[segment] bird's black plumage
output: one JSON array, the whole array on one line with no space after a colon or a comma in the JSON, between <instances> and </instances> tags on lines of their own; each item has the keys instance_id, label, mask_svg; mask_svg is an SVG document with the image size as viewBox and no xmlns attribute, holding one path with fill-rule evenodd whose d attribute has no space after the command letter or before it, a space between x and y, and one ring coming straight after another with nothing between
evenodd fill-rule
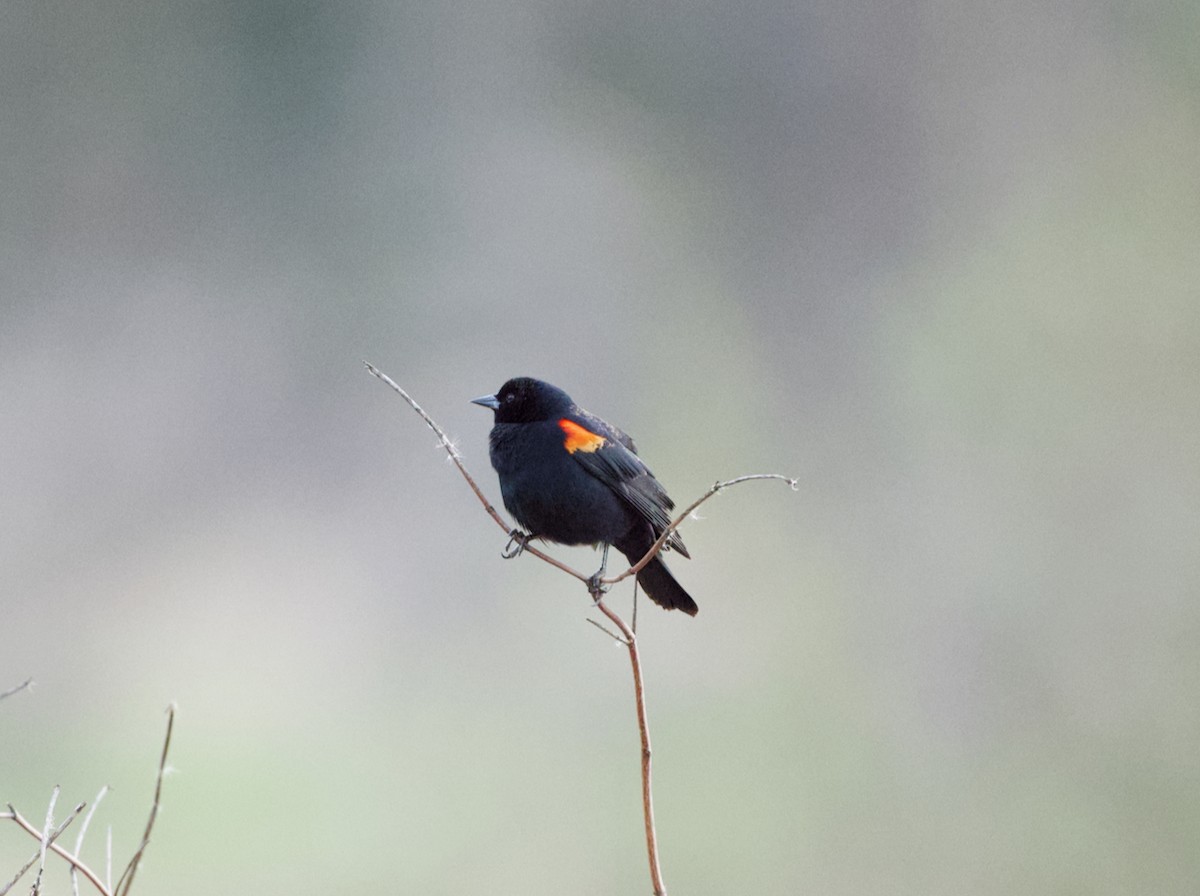
<instances>
[{"instance_id":1,"label":"bird's black plumage","mask_svg":"<svg viewBox=\"0 0 1200 896\"><path fill-rule=\"evenodd\" d=\"M641 559L671 523L672 500L639 456L632 440L624 432L579 407L563 390L537 379L520 377L508 380L497 393L473 401L495 411L495 424L489 436L490 460L498 474L504 506L532 536L567 545L604 544L618 548L633 565ZM659 555L638 572L637 581L653 601L663 607L695 615L699 607L674 578ZM677 532L669 537L665 546L687 557L687 551Z\"/></svg>"}]
</instances>

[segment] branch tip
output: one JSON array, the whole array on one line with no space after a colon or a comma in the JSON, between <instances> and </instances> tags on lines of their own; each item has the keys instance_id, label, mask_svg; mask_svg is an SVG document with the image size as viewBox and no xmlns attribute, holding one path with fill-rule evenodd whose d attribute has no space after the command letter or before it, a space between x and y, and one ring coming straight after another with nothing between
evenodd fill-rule
<instances>
[{"instance_id":1,"label":"branch tip","mask_svg":"<svg viewBox=\"0 0 1200 896\"><path fill-rule=\"evenodd\" d=\"M34 683L34 679L30 677L23 682L3 692L0 692L0 701L27 689L31 689Z\"/></svg>"}]
</instances>

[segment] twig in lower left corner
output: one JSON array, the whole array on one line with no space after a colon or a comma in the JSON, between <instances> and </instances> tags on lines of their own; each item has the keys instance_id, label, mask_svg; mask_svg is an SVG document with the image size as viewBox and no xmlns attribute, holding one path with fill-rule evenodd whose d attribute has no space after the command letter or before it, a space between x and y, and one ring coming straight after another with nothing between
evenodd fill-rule
<instances>
[{"instance_id":1,"label":"twig in lower left corner","mask_svg":"<svg viewBox=\"0 0 1200 896\"><path fill-rule=\"evenodd\" d=\"M0 819L11 820L39 842L38 851L6 886L0 887L0 896L5 896L25 873L38 863L39 871L31 893L38 895L47 853L52 852L71 865L72 893L78 894L77 872L87 879L101 896L127 896L149 841L161 804L163 780L168 769L167 763L176 708L173 703L167 710L168 720L157 775L152 807L139 847L122 874L115 888L111 886L111 827L109 831L108 855L109 873L105 880L80 859L79 854L84 834L92 816L89 810L77 840L75 853L71 853L56 842L67 826L87 808L87 803L80 803L61 824L53 828L53 807L59 791L56 787L47 815L47 820L41 829L26 819L9 803L7 812L0 812ZM108 790L105 786L96 798L97 805Z\"/></svg>"}]
</instances>

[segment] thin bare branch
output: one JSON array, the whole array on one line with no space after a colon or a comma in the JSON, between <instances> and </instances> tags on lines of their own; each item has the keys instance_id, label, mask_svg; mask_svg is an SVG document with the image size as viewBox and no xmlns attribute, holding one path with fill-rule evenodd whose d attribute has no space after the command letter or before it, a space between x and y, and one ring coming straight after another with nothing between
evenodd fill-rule
<instances>
[{"instance_id":1,"label":"thin bare branch","mask_svg":"<svg viewBox=\"0 0 1200 896\"><path fill-rule=\"evenodd\" d=\"M391 378L368 362L364 362L367 370L397 392L424 421L429 428L436 434L442 446L483 506L485 510L503 531L511 536L518 531L505 520L486 497L463 463L458 449L441 428L413 398ZM522 551L533 555L585 583L588 577L527 543Z\"/></svg>"},{"instance_id":2,"label":"thin bare branch","mask_svg":"<svg viewBox=\"0 0 1200 896\"><path fill-rule=\"evenodd\" d=\"M39 896L41 889L41 882L44 875L46 855L49 837L53 831L53 813L60 791L60 786L55 784L48 804L46 816L42 831L42 837L40 842L38 868L32 888L32 896Z\"/></svg>"},{"instance_id":3,"label":"thin bare branch","mask_svg":"<svg viewBox=\"0 0 1200 896\"><path fill-rule=\"evenodd\" d=\"M636 709L641 745L641 769L644 825L650 873L654 896L666 896L666 890L662 875L653 810L651 749L648 717L646 708L644 683L636 635L620 616L611 610L601 599L597 599L596 605L614 624L623 635L630 659L634 683Z\"/></svg>"},{"instance_id":4,"label":"thin bare branch","mask_svg":"<svg viewBox=\"0 0 1200 896\"><path fill-rule=\"evenodd\" d=\"M586 621L593 625L614 640L618 644L628 646L628 642L624 638L597 621L587 617Z\"/></svg>"},{"instance_id":5,"label":"thin bare branch","mask_svg":"<svg viewBox=\"0 0 1200 896\"><path fill-rule=\"evenodd\" d=\"M32 686L35 681L31 678L27 678L24 682L1 693L0 694L0 701L22 691Z\"/></svg>"},{"instance_id":6,"label":"thin bare branch","mask_svg":"<svg viewBox=\"0 0 1200 896\"><path fill-rule=\"evenodd\" d=\"M776 480L788 483L794 492L799 488L797 479L779 474L747 474L723 481L718 481L676 517L639 561L620 574L601 580L602 584L610 585L615 584L637 573L656 557L670 537L698 507L721 491L739 483L755 480Z\"/></svg>"},{"instance_id":7,"label":"thin bare branch","mask_svg":"<svg viewBox=\"0 0 1200 896\"><path fill-rule=\"evenodd\" d=\"M161 804L162 787L170 745L174 719L177 706L173 703L167 707L167 727L157 774L153 802L141 843L122 874L114 891L115 896L127 896L135 875L148 844Z\"/></svg>"},{"instance_id":8,"label":"thin bare branch","mask_svg":"<svg viewBox=\"0 0 1200 896\"><path fill-rule=\"evenodd\" d=\"M99 804L107 794L109 787L104 785L93 802L84 818L77 836L74 851L77 856L81 854L83 841L94 814ZM71 864L70 874L73 896L79 896L78 875L78 865Z\"/></svg>"}]
</instances>

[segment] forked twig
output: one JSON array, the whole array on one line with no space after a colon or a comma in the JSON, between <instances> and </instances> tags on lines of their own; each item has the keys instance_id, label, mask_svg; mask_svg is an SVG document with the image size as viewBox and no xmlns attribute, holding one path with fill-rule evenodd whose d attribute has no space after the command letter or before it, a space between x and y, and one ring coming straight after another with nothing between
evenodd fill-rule
<instances>
[{"instance_id":1,"label":"forked twig","mask_svg":"<svg viewBox=\"0 0 1200 896\"><path fill-rule=\"evenodd\" d=\"M167 708L168 723L158 770L153 803L140 846L126 868L115 889L111 885L111 828L109 828L107 850L109 871L105 881L78 857L83 838L96 806L107 792L108 787L103 787L84 821L77 839L75 854L54 842L71 822L88 806L81 802L60 825L52 829L50 819L53 809L52 799L46 823L41 830L26 819L9 803L6 812L0 812L0 819L12 820L39 842L39 850L10 883L0 889L0 896L4 896L24 873L41 860L44 868L44 855L49 850L64 859L71 867L73 891L77 892L75 872L81 873L102 896L127 896L135 873L147 846L161 803L162 784L167 768L166 764L176 708L174 703Z\"/></svg>"},{"instance_id":2,"label":"forked twig","mask_svg":"<svg viewBox=\"0 0 1200 896\"><path fill-rule=\"evenodd\" d=\"M799 488L795 479L777 474L752 474L716 483L672 522L643 557L622 574L596 581L526 543L522 549L588 585L596 607L618 628L620 636L593 620L586 620L626 647L629 653L633 674L636 706L641 745L641 763L643 808L647 849L654 896L666 896L666 888L662 878L653 811L651 776L651 750L644 684L635 630L603 602L603 586L614 584L636 574L657 555L673 532L703 503L720 491L737 483L759 479L777 479L789 483L794 491ZM487 512L500 528L514 538L521 533L508 524L486 497L466 468L456 447L440 427L409 394L388 376L368 362L364 362L368 371L398 393L421 417L439 439L441 444Z\"/></svg>"},{"instance_id":3,"label":"forked twig","mask_svg":"<svg viewBox=\"0 0 1200 896\"><path fill-rule=\"evenodd\" d=\"M61 856L66 857L70 855L55 842L58 838L85 807L86 803L80 803L58 827L48 831L48 835L26 819L11 804L7 805L8 812L0 812L0 818L14 821L35 839L39 841L39 849L27 863L20 869L12 880L0 889L0 896L8 893L11 889L28 870L38 863L46 850L52 851Z\"/></svg>"}]
</instances>

